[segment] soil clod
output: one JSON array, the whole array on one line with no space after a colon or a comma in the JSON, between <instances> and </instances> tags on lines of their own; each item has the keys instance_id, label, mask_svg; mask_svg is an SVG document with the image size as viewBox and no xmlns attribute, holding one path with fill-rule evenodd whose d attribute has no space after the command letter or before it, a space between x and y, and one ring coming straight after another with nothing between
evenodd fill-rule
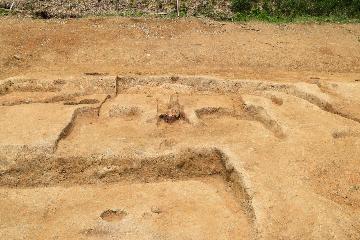
<instances>
[{"instance_id":1,"label":"soil clod","mask_svg":"<svg viewBox=\"0 0 360 240\"><path fill-rule=\"evenodd\" d=\"M158 214L162 213L162 211L158 206L155 206L151 207L151 212L154 213Z\"/></svg>"},{"instance_id":2,"label":"soil clod","mask_svg":"<svg viewBox=\"0 0 360 240\"><path fill-rule=\"evenodd\" d=\"M121 221L127 214L127 212L123 210L113 209L109 209L101 213L100 217L104 220L108 222L112 222Z\"/></svg>"},{"instance_id":3,"label":"soil clod","mask_svg":"<svg viewBox=\"0 0 360 240\"><path fill-rule=\"evenodd\" d=\"M160 122L161 120L167 123L173 123L179 120L185 120L185 114L183 110L183 106L181 104L180 106L179 100L177 95L173 96L171 96L169 102L167 106L167 109L163 110L163 113L161 113L160 112L159 117Z\"/></svg>"}]
</instances>

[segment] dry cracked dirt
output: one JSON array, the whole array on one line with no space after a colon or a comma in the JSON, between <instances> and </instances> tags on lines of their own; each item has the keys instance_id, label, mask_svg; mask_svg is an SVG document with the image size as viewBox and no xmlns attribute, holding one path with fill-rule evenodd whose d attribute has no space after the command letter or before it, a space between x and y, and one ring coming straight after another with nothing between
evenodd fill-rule
<instances>
[{"instance_id":1,"label":"dry cracked dirt","mask_svg":"<svg viewBox=\"0 0 360 240\"><path fill-rule=\"evenodd\" d=\"M55 40L64 23L4 18L0 22L13 24L11 34L7 24L0 25L2 47L0 81L0 239L216 239L360 239L360 65L359 61L360 44L349 40L360 31L359 25L289 25L290 30L279 30L278 26L255 23L240 27L236 24L203 22L196 20L173 22L165 20L121 19L92 19L65 21L73 29L79 29L89 34L73 35L74 45L67 47L80 49L88 59L67 63L63 58L70 58L65 45L36 46L37 35L43 28L56 27L57 31L47 30L48 43ZM140 23L177 29L186 23L199 32L193 32L193 37L204 42L196 49L203 49L196 64L185 57L172 64L169 56L159 57L145 64L139 55L142 49L150 49L155 39L139 40L139 47L134 46L133 64L123 66L119 62L131 59L129 39L140 37L125 27ZM94 22L101 23L103 32L115 22L120 26L118 33L127 33L128 40L119 34L123 46L108 42L107 50L95 49L104 61L91 60L92 48L87 49L79 39L90 38L94 33L85 28ZM254 39L254 48L250 53L228 44L242 37L250 39L279 31L286 31L270 41L278 42L285 37L291 46L277 48L271 53L255 48L261 44ZM325 51L308 58L295 55L296 49L307 52L322 44L316 35L328 35ZM30 60L23 56L14 55L26 38L33 42L24 51L33 54ZM215 25L231 31L218 32L215 38L224 40L224 45L210 44ZM295 44L303 34L301 29L307 29L312 45ZM158 26L163 37L164 49L168 49L173 36ZM233 59L249 58L249 64L228 61L223 57L234 50ZM263 55L278 57L278 68L264 63ZM109 49L126 52L106 61ZM11 35L30 24L30 35ZM189 49L183 44L184 53L193 56L194 46ZM341 64L339 55L328 56L337 51L347 57ZM220 59L214 59L208 54L210 50L220 55ZM104 40L96 43L104 46L109 37L103 34ZM328 59L328 64L318 63L321 58ZM287 59L279 59L286 51L289 55ZM217 61L220 66L217 70L211 67ZM343 28L351 29L339 35ZM175 48L173 55L182 52Z\"/></svg>"}]
</instances>

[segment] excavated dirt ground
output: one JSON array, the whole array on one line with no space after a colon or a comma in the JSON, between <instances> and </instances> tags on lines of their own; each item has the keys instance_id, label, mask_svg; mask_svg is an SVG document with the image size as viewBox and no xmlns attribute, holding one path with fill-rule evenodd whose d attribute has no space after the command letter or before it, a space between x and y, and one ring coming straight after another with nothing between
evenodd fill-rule
<instances>
[{"instance_id":1,"label":"excavated dirt ground","mask_svg":"<svg viewBox=\"0 0 360 240\"><path fill-rule=\"evenodd\" d=\"M173 20L104 18L58 21L38 21L26 19L2 18L0 22L0 166L0 239L317 239L360 239L360 56L360 25L273 25L250 23L245 25L191 20Z\"/></svg>"}]
</instances>

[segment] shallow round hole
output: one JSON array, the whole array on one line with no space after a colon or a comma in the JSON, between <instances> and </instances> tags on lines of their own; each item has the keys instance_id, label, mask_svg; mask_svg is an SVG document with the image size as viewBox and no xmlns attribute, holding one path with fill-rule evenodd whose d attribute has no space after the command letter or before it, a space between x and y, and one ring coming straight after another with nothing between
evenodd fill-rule
<instances>
[{"instance_id":1,"label":"shallow round hole","mask_svg":"<svg viewBox=\"0 0 360 240\"><path fill-rule=\"evenodd\" d=\"M122 220L127 214L127 212L123 210L117 210L109 209L101 213L100 217L104 220L108 222L113 222Z\"/></svg>"}]
</instances>

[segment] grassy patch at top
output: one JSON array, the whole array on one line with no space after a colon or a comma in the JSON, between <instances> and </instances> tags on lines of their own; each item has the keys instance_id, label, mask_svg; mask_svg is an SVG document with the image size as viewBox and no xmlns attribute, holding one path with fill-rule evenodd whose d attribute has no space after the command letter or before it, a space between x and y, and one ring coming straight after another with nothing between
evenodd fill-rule
<instances>
[{"instance_id":1,"label":"grassy patch at top","mask_svg":"<svg viewBox=\"0 0 360 240\"><path fill-rule=\"evenodd\" d=\"M10 14L10 11L8 9L0 8L0 16L6 16Z\"/></svg>"},{"instance_id":2,"label":"grassy patch at top","mask_svg":"<svg viewBox=\"0 0 360 240\"><path fill-rule=\"evenodd\" d=\"M334 23L360 23L360 19L358 18L352 18L340 16L311 16L307 15L288 17L290 16L277 16L266 14L268 13L249 13L248 14L240 13L235 14L233 18L232 17L232 21L249 21L253 20L258 21L263 21L273 23L327 23L325 22Z\"/></svg>"},{"instance_id":3,"label":"grassy patch at top","mask_svg":"<svg viewBox=\"0 0 360 240\"><path fill-rule=\"evenodd\" d=\"M360 22L360 0L232 0L232 10L235 14L232 20L239 21L258 20L272 22L338 22L342 23L347 22Z\"/></svg>"}]
</instances>

